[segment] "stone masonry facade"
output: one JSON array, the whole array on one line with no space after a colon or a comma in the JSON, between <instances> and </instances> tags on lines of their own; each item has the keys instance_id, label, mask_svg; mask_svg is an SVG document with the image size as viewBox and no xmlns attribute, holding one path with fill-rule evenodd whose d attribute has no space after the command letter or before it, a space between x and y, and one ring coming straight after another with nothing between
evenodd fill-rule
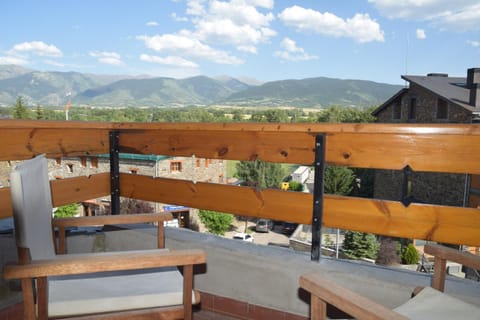
<instances>
[{"instance_id":1,"label":"stone masonry facade","mask_svg":"<svg viewBox=\"0 0 480 320\"><path fill-rule=\"evenodd\" d=\"M457 105L447 102L447 112L446 117L439 118L437 115L438 109L439 97L433 93L419 86L414 83L410 83L410 86L404 94L400 95L387 106L377 113L377 122L382 123L471 123L472 119L471 112ZM463 206L465 194L466 175L456 174L431 173L423 172L414 172L411 176L411 182L410 195L419 201L426 203L455 206ZM379 199L394 200L401 200L403 195L402 191L403 179L403 172L390 170L376 170L375 177L374 197ZM416 98L415 119L409 119L409 105L412 98ZM400 104L401 116L395 120L395 104Z\"/></svg>"}]
</instances>

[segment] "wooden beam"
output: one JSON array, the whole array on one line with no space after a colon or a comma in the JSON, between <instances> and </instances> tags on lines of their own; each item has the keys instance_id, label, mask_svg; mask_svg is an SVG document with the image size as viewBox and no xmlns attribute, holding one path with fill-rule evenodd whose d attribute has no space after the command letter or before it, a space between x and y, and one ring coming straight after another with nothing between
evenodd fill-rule
<instances>
[{"instance_id":1,"label":"wooden beam","mask_svg":"<svg viewBox=\"0 0 480 320\"><path fill-rule=\"evenodd\" d=\"M407 165L418 171L436 171L456 173L480 173L479 166L480 154L474 151L480 146L480 125L437 125L342 124L190 124L88 123L91 127L83 123L74 122L10 121L0 120L0 140L5 141L0 152L0 160L28 159L40 153L46 153L48 157L95 155L101 153L108 153L108 130L116 129L120 131L121 151L176 156L192 156L223 159L246 160L260 159L265 161L311 165L314 159L314 136L318 133L325 133L327 137L327 150L326 159L328 163L353 167L388 169L400 169Z\"/></svg>"},{"instance_id":2,"label":"wooden beam","mask_svg":"<svg viewBox=\"0 0 480 320\"><path fill-rule=\"evenodd\" d=\"M430 240L449 243L480 246L480 209L420 204L414 203L407 207L397 201L391 201L330 195L325 195L324 206L324 226L367 232L388 236ZM129 174L120 174L122 196L149 201L161 202L236 214L245 216L256 217L307 224L311 224L312 195L307 193L285 191L274 189L258 190L254 188L178 180Z\"/></svg>"},{"instance_id":3,"label":"wooden beam","mask_svg":"<svg viewBox=\"0 0 480 320\"><path fill-rule=\"evenodd\" d=\"M2 147L0 150L0 161L13 160L23 160L32 158L37 155L44 153L49 158L55 158L65 156L84 156L108 153L108 133L106 130L84 129L77 129L73 127L60 129L48 128L4 128L0 127L0 141L2 141Z\"/></svg>"},{"instance_id":4,"label":"wooden beam","mask_svg":"<svg viewBox=\"0 0 480 320\"><path fill-rule=\"evenodd\" d=\"M69 204L92 199L99 198L110 194L110 177L109 173L100 173L100 174L55 180L51 181L52 196L53 206L59 206Z\"/></svg>"},{"instance_id":5,"label":"wooden beam","mask_svg":"<svg viewBox=\"0 0 480 320\"><path fill-rule=\"evenodd\" d=\"M188 157L194 155L199 158L215 158L237 160L254 160L259 159L270 162L311 164L313 160L314 142L314 135L307 133L274 132L254 131L217 131L187 130L183 131L173 130L162 130L160 131L144 131L122 132L120 136L121 152L127 152L145 154L156 154Z\"/></svg>"}]
</instances>

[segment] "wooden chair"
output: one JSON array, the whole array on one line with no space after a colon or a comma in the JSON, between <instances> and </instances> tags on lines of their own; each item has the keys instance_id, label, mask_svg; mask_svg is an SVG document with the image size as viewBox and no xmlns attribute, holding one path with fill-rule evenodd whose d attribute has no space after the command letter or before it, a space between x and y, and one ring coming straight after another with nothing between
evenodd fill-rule
<instances>
[{"instance_id":1,"label":"wooden chair","mask_svg":"<svg viewBox=\"0 0 480 320\"><path fill-rule=\"evenodd\" d=\"M425 247L425 253L435 256L434 273L432 280L432 287L420 288L415 292L415 296L404 304L392 310L369 299L351 291L337 284L333 281L316 273L303 274L300 278L300 286L311 294L311 320L327 319L327 303L355 318L364 319L480 319L480 307L465 302L444 293L446 266L447 260L455 261L473 268L480 269L480 257L438 245L428 244Z\"/></svg>"},{"instance_id":2,"label":"wooden chair","mask_svg":"<svg viewBox=\"0 0 480 320\"><path fill-rule=\"evenodd\" d=\"M192 303L199 302L199 296L192 290L193 280L193 265L206 263L206 256L202 250L188 250L170 251L162 248L164 244L163 221L172 217L168 214L148 214L59 219L52 224L52 204L47 159L42 155L21 163L11 173L11 190L16 240L19 258L18 264L7 265L4 269L4 279L21 279L25 319L70 318L88 319L97 318L105 319L134 318L132 319L151 317L155 319L192 319ZM74 225L88 225L134 223L141 222L158 222L159 234L158 242L160 249L122 252L114 252L58 255L55 251L53 225L58 227L60 241L58 247L63 254L65 250L65 228ZM179 272L178 267L182 268L183 275Z\"/></svg>"}]
</instances>

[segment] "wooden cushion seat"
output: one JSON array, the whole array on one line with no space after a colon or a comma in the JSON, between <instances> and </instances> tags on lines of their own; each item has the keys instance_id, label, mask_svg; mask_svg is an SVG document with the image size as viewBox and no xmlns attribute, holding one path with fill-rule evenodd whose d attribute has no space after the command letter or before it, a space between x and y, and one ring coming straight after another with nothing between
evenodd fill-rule
<instances>
[{"instance_id":1,"label":"wooden cushion seat","mask_svg":"<svg viewBox=\"0 0 480 320\"><path fill-rule=\"evenodd\" d=\"M430 287L425 287L413 298L393 310L413 320L428 320L433 319L440 320L445 319L480 320L480 307L463 301L444 293Z\"/></svg>"},{"instance_id":2,"label":"wooden cushion seat","mask_svg":"<svg viewBox=\"0 0 480 320\"><path fill-rule=\"evenodd\" d=\"M61 317L75 315L82 315L127 310L178 305L183 305L183 278L176 267L130 271L97 273L86 275L53 277L48 280L49 292L48 313L50 317ZM193 303L197 303L194 296L192 292Z\"/></svg>"}]
</instances>

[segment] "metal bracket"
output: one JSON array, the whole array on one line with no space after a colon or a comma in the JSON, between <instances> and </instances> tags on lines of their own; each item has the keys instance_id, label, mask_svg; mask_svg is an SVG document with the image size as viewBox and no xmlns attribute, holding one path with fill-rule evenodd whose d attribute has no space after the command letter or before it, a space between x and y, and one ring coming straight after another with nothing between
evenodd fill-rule
<instances>
[{"instance_id":1,"label":"metal bracket","mask_svg":"<svg viewBox=\"0 0 480 320\"><path fill-rule=\"evenodd\" d=\"M325 134L317 134L315 141L315 157L314 168L315 172L314 185L313 206L312 229L311 256L311 261L320 261L320 255L322 235L321 232L323 216L324 181L325 161Z\"/></svg>"},{"instance_id":2,"label":"metal bracket","mask_svg":"<svg viewBox=\"0 0 480 320\"><path fill-rule=\"evenodd\" d=\"M413 197L412 196L412 175L415 171L408 165L402 169L403 176L402 191L401 203L406 207L408 207L412 201Z\"/></svg>"},{"instance_id":3,"label":"metal bracket","mask_svg":"<svg viewBox=\"0 0 480 320\"><path fill-rule=\"evenodd\" d=\"M120 172L119 167L119 131L109 131L109 140L110 162L110 168L111 190L111 214L116 215L120 214L120 185L119 176Z\"/></svg>"}]
</instances>

